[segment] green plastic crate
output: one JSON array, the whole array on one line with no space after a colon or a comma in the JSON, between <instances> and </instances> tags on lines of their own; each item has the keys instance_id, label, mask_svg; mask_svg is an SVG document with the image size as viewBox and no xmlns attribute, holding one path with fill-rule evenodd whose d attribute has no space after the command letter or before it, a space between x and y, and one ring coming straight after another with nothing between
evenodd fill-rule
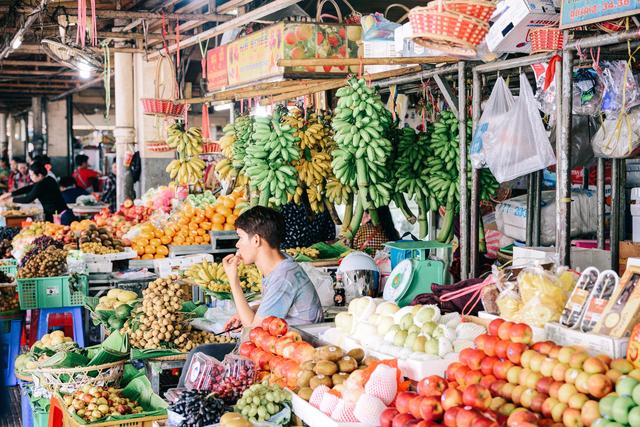
<instances>
[{"instance_id":1,"label":"green plastic crate","mask_svg":"<svg viewBox=\"0 0 640 427\"><path fill-rule=\"evenodd\" d=\"M72 292L70 288L69 281L70 276L57 276L59 277L17 279L20 308L24 310L31 309L83 306L85 297L88 292L88 276L79 276L79 281L76 286L79 290Z\"/></svg>"},{"instance_id":2,"label":"green plastic crate","mask_svg":"<svg viewBox=\"0 0 640 427\"><path fill-rule=\"evenodd\" d=\"M13 259L1 259L0 262L0 271L1 271L10 276L14 278L16 277L17 271L17 260Z\"/></svg>"}]
</instances>

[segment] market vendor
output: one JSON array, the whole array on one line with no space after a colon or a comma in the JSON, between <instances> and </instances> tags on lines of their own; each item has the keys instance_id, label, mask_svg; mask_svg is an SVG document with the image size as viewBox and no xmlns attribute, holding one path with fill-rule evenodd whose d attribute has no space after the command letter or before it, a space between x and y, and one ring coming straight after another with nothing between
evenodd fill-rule
<instances>
[{"instance_id":1,"label":"market vendor","mask_svg":"<svg viewBox=\"0 0 640 427\"><path fill-rule=\"evenodd\" d=\"M29 175L33 184L23 187L10 193L6 193L0 196L0 201L6 201L21 204L31 203L35 200L39 200L43 207L45 219L47 221L53 222L53 217L56 213L61 215L61 224L68 225L76 219L73 213L67 206L60 191L58 184L55 179L48 175L48 172L43 164L35 161L29 168Z\"/></svg>"},{"instance_id":2,"label":"market vendor","mask_svg":"<svg viewBox=\"0 0 640 427\"><path fill-rule=\"evenodd\" d=\"M285 224L281 214L269 208L258 206L248 210L239 216L235 223L239 239L236 245L237 252L224 258L223 265L229 280L237 314L230 319L225 329L236 327L241 324L245 327L258 326L265 317L274 316L282 318L292 325L316 323L323 321L323 313L319 297L312 282L299 264L284 255L279 248L284 236ZM249 305L242 290L238 276L238 266L241 261L247 264L255 264L263 276L262 283L262 301L256 311Z\"/></svg>"}]
</instances>

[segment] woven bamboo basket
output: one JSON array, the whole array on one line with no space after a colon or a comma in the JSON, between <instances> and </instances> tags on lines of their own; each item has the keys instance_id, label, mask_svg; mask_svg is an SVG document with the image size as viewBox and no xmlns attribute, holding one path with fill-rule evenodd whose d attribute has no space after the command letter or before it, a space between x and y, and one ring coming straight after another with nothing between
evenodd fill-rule
<instances>
[{"instance_id":1,"label":"woven bamboo basket","mask_svg":"<svg viewBox=\"0 0 640 427\"><path fill-rule=\"evenodd\" d=\"M531 31L531 53L551 52L563 49L563 32L558 28L548 27L550 28L545 28L535 29Z\"/></svg>"},{"instance_id":2,"label":"woven bamboo basket","mask_svg":"<svg viewBox=\"0 0 640 427\"><path fill-rule=\"evenodd\" d=\"M427 9L437 11L447 11L461 14L488 22L496 8L496 2L485 0L440 0L431 2L426 7Z\"/></svg>"},{"instance_id":3,"label":"woven bamboo basket","mask_svg":"<svg viewBox=\"0 0 640 427\"><path fill-rule=\"evenodd\" d=\"M117 386L121 378L124 371L125 360L115 362L93 366L86 367L66 368L42 368L24 371L23 374L31 375L35 386L43 388L51 393L57 392L68 394L73 393L86 385L93 386Z\"/></svg>"},{"instance_id":4,"label":"woven bamboo basket","mask_svg":"<svg viewBox=\"0 0 640 427\"><path fill-rule=\"evenodd\" d=\"M145 141L145 146L146 146L148 150L155 152L169 152L175 149L169 146L165 140L148 140L150 141Z\"/></svg>"}]
</instances>

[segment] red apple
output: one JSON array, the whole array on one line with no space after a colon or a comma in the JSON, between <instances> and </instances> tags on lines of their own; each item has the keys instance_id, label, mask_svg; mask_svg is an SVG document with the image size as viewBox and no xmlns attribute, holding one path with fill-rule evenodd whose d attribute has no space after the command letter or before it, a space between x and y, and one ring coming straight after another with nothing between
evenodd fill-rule
<instances>
[{"instance_id":1,"label":"red apple","mask_svg":"<svg viewBox=\"0 0 640 427\"><path fill-rule=\"evenodd\" d=\"M581 410L584 405L589 399L585 394L581 393L577 393L570 397L569 401L567 402L570 408Z\"/></svg>"},{"instance_id":2,"label":"red apple","mask_svg":"<svg viewBox=\"0 0 640 427\"><path fill-rule=\"evenodd\" d=\"M575 385L577 390L581 393L588 393L589 391L588 385L588 381L591 375L585 372L580 372L575 381L574 385Z\"/></svg>"},{"instance_id":3,"label":"red apple","mask_svg":"<svg viewBox=\"0 0 640 427\"><path fill-rule=\"evenodd\" d=\"M564 382L556 381L554 381L549 388L549 393L548 391L549 396L553 397L557 399L558 397L559 390L562 385L564 385Z\"/></svg>"},{"instance_id":4,"label":"red apple","mask_svg":"<svg viewBox=\"0 0 640 427\"><path fill-rule=\"evenodd\" d=\"M476 411L469 407L464 407L457 413L456 418L456 427L471 427L473 423L476 419L480 417L480 414Z\"/></svg>"},{"instance_id":5,"label":"red apple","mask_svg":"<svg viewBox=\"0 0 640 427\"><path fill-rule=\"evenodd\" d=\"M549 377L542 377L537 383L535 387L537 391L541 393L548 394L551 386L554 382L553 378Z\"/></svg>"},{"instance_id":6,"label":"red apple","mask_svg":"<svg viewBox=\"0 0 640 427\"><path fill-rule=\"evenodd\" d=\"M576 351L574 348L570 347L561 347L558 352L557 356L559 361L565 364L569 365L569 363L571 359L571 357Z\"/></svg>"},{"instance_id":7,"label":"red apple","mask_svg":"<svg viewBox=\"0 0 640 427\"><path fill-rule=\"evenodd\" d=\"M584 405L581 410L581 421L585 426L589 426L593 424L596 419L600 418L599 402L592 400L588 400Z\"/></svg>"},{"instance_id":8,"label":"red apple","mask_svg":"<svg viewBox=\"0 0 640 427\"><path fill-rule=\"evenodd\" d=\"M296 352L297 344L299 344L295 342L292 342L285 344L282 349L282 356L288 359L293 359Z\"/></svg>"},{"instance_id":9,"label":"red apple","mask_svg":"<svg viewBox=\"0 0 640 427\"><path fill-rule=\"evenodd\" d=\"M444 410L446 411L452 408L457 406L461 406L463 402L462 396L462 392L455 388L449 387L442 393L441 400L441 404Z\"/></svg>"},{"instance_id":10,"label":"red apple","mask_svg":"<svg viewBox=\"0 0 640 427\"><path fill-rule=\"evenodd\" d=\"M392 423L392 427L406 427L411 424L412 421L418 421L411 414L405 413L398 413L393 419Z\"/></svg>"},{"instance_id":11,"label":"red apple","mask_svg":"<svg viewBox=\"0 0 640 427\"><path fill-rule=\"evenodd\" d=\"M261 348L265 351L275 354L276 349L275 347L277 338L275 336L269 335L263 338L261 342Z\"/></svg>"},{"instance_id":12,"label":"red apple","mask_svg":"<svg viewBox=\"0 0 640 427\"><path fill-rule=\"evenodd\" d=\"M571 368L580 369L582 369L582 367L584 363L589 357L588 353L583 351L579 351L579 352L574 353L571 357L569 364Z\"/></svg>"},{"instance_id":13,"label":"red apple","mask_svg":"<svg viewBox=\"0 0 640 427\"><path fill-rule=\"evenodd\" d=\"M464 379L464 386L468 386L472 384L478 384L482 379L482 373L479 371L474 370L470 370L465 374Z\"/></svg>"},{"instance_id":14,"label":"red apple","mask_svg":"<svg viewBox=\"0 0 640 427\"><path fill-rule=\"evenodd\" d=\"M495 348L495 355L500 358L503 359L507 358L507 353L508 347L511 342L506 340L500 340L496 343Z\"/></svg>"},{"instance_id":15,"label":"red apple","mask_svg":"<svg viewBox=\"0 0 640 427\"><path fill-rule=\"evenodd\" d=\"M239 348L239 352L241 356L249 358L250 354L258 348L252 343L253 342L247 341L241 344Z\"/></svg>"},{"instance_id":16,"label":"red apple","mask_svg":"<svg viewBox=\"0 0 640 427\"><path fill-rule=\"evenodd\" d=\"M408 414L410 409L410 402L414 397L418 396L417 393L406 391L404 392L400 392L396 397L395 401L397 410L402 414Z\"/></svg>"},{"instance_id":17,"label":"red apple","mask_svg":"<svg viewBox=\"0 0 640 427\"><path fill-rule=\"evenodd\" d=\"M535 372L540 372L542 367L542 365L545 359L545 356L539 353L535 353L531 358L529 364L529 369L530 369Z\"/></svg>"},{"instance_id":18,"label":"red apple","mask_svg":"<svg viewBox=\"0 0 640 427\"><path fill-rule=\"evenodd\" d=\"M493 336L498 336L498 331L500 326L504 323L505 323L505 319L498 318L491 321L488 326L488 333Z\"/></svg>"},{"instance_id":19,"label":"red apple","mask_svg":"<svg viewBox=\"0 0 640 427\"><path fill-rule=\"evenodd\" d=\"M509 383L505 383L502 387L499 394L502 397L506 399L511 400L516 386L513 384Z\"/></svg>"},{"instance_id":20,"label":"red apple","mask_svg":"<svg viewBox=\"0 0 640 427\"><path fill-rule=\"evenodd\" d=\"M562 416L562 421L565 427L582 427L583 425L581 419L581 411L577 409L573 408L567 408L564 412Z\"/></svg>"},{"instance_id":21,"label":"red apple","mask_svg":"<svg viewBox=\"0 0 640 427\"><path fill-rule=\"evenodd\" d=\"M301 335L296 331L290 330L284 335L289 338L290 338L295 342L303 341Z\"/></svg>"},{"instance_id":22,"label":"red apple","mask_svg":"<svg viewBox=\"0 0 640 427\"><path fill-rule=\"evenodd\" d=\"M496 357L486 357L482 360L481 364L480 369L484 376L485 375L489 375L493 373L493 364L500 360Z\"/></svg>"},{"instance_id":23,"label":"red apple","mask_svg":"<svg viewBox=\"0 0 640 427\"><path fill-rule=\"evenodd\" d=\"M548 354L548 356L557 360L558 360L558 355L561 348L561 346L555 345L553 345L550 350Z\"/></svg>"},{"instance_id":24,"label":"red apple","mask_svg":"<svg viewBox=\"0 0 640 427\"><path fill-rule=\"evenodd\" d=\"M485 387L490 389L491 385L495 383L497 380L495 376L493 375L485 375L487 376L483 376L479 384Z\"/></svg>"},{"instance_id":25,"label":"red apple","mask_svg":"<svg viewBox=\"0 0 640 427\"><path fill-rule=\"evenodd\" d=\"M456 421L458 413L464 409L460 406L455 406L445 411L443 422L446 427L455 427L457 426Z\"/></svg>"},{"instance_id":26,"label":"red apple","mask_svg":"<svg viewBox=\"0 0 640 427\"><path fill-rule=\"evenodd\" d=\"M299 363L303 363L313 359L315 355L315 348L310 344L306 342L302 341L303 342L294 342L294 350L291 358Z\"/></svg>"},{"instance_id":27,"label":"red apple","mask_svg":"<svg viewBox=\"0 0 640 427\"><path fill-rule=\"evenodd\" d=\"M541 342L537 342L532 345L532 349L544 355L549 355L549 354L551 350L555 345L556 344L551 341L539 341Z\"/></svg>"},{"instance_id":28,"label":"red apple","mask_svg":"<svg viewBox=\"0 0 640 427\"><path fill-rule=\"evenodd\" d=\"M525 386L531 389L535 389L538 382L539 381L543 378L539 373L535 372L531 372L527 377L525 380Z\"/></svg>"},{"instance_id":29,"label":"red apple","mask_svg":"<svg viewBox=\"0 0 640 427\"><path fill-rule=\"evenodd\" d=\"M539 422L538 416L529 411L522 409L517 409L512 412L507 421L507 427L516 427L524 423L530 423L534 425L538 425L538 420Z\"/></svg>"},{"instance_id":30,"label":"red apple","mask_svg":"<svg viewBox=\"0 0 640 427\"><path fill-rule=\"evenodd\" d=\"M608 368L604 361L597 357L588 357L583 363L582 369L586 372L590 374L602 374L606 372Z\"/></svg>"},{"instance_id":31,"label":"red apple","mask_svg":"<svg viewBox=\"0 0 640 427\"><path fill-rule=\"evenodd\" d=\"M611 392L613 388L613 384L611 379L607 376L602 374L595 374L589 377L587 387L588 385L588 393L594 397L600 399L605 396Z\"/></svg>"},{"instance_id":32,"label":"red apple","mask_svg":"<svg viewBox=\"0 0 640 427\"><path fill-rule=\"evenodd\" d=\"M532 411L537 413L541 413L543 404L548 397L547 395L540 393L536 392L531 403L531 409Z\"/></svg>"},{"instance_id":33,"label":"red apple","mask_svg":"<svg viewBox=\"0 0 640 427\"><path fill-rule=\"evenodd\" d=\"M496 346L499 341L500 341L498 337L497 336L489 335L484 341L484 346L483 350L487 356L496 356Z\"/></svg>"},{"instance_id":34,"label":"red apple","mask_svg":"<svg viewBox=\"0 0 640 427\"><path fill-rule=\"evenodd\" d=\"M484 411L488 408L491 402L491 394L489 390L485 387L478 384L474 384L467 386L463 393L463 402L464 404Z\"/></svg>"},{"instance_id":35,"label":"red apple","mask_svg":"<svg viewBox=\"0 0 640 427\"><path fill-rule=\"evenodd\" d=\"M513 366L514 366L513 363L507 360L502 360L495 363L494 362L493 373L498 379L506 379L506 376L509 369Z\"/></svg>"},{"instance_id":36,"label":"red apple","mask_svg":"<svg viewBox=\"0 0 640 427\"><path fill-rule=\"evenodd\" d=\"M447 380L451 380L455 379L455 371L459 368L465 365L459 362L454 362L450 364L449 364L446 370L445 375L447 379Z\"/></svg>"},{"instance_id":37,"label":"red apple","mask_svg":"<svg viewBox=\"0 0 640 427\"><path fill-rule=\"evenodd\" d=\"M513 403L517 405L521 405L521 399L522 395L527 388L525 386L521 385L516 385L518 386L515 386L511 395L511 399Z\"/></svg>"},{"instance_id":38,"label":"red apple","mask_svg":"<svg viewBox=\"0 0 640 427\"><path fill-rule=\"evenodd\" d=\"M490 336L487 334L482 334L478 336L474 339L474 343L477 349L484 351L485 344L487 339Z\"/></svg>"},{"instance_id":39,"label":"red apple","mask_svg":"<svg viewBox=\"0 0 640 427\"><path fill-rule=\"evenodd\" d=\"M459 384L464 384L464 378L467 373L467 372L472 371L466 366L463 365L457 368L454 373L454 377L455 381Z\"/></svg>"},{"instance_id":40,"label":"red apple","mask_svg":"<svg viewBox=\"0 0 640 427\"><path fill-rule=\"evenodd\" d=\"M552 410L555 405L559 403L560 403L557 399L552 397L547 397L549 398L545 399L541 408L541 413L546 417L551 417L552 415Z\"/></svg>"},{"instance_id":41,"label":"red apple","mask_svg":"<svg viewBox=\"0 0 640 427\"><path fill-rule=\"evenodd\" d=\"M434 421L439 420L442 416L444 411L439 399L433 395L428 397L421 397L419 408L419 412L420 416L415 418L421 418L427 421Z\"/></svg>"},{"instance_id":42,"label":"red apple","mask_svg":"<svg viewBox=\"0 0 640 427\"><path fill-rule=\"evenodd\" d=\"M472 422L471 427L498 427L498 423L486 417L482 416L478 417L480 418L477 418Z\"/></svg>"},{"instance_id":43,"label":"red apple","mask_svg":"<svg viewBox=\"0 0 640 427\"><path fill-rule=\"evenodd\" d=\"M470 368L474 370L480 370L481 363L486 354L481 350L469 348L465 348L459 352L459 358L460 362L466 365Z\"/></svg>"},{"instance_id":44,"label":"red apple","mask_svg":"<svg viewBox=\"0 0 640 427\"><path fill-rule=\"evenodd\" d=\"M261 323L261 327L266 331L269 331L269 329L271 322L278 318L275 316L269 316L265 318L264 318Z\"/></svg>"},{"instance_id":45,"label":"red apple","mask_svg":"<svg viewBox=\"0 0 640 427\"><path fill-rule=\"evenodd\" d=\"M509 332L510 333L510 337L513 342L525 344L530 344L532 341L533 332L530 326L526 324L522 323L517 323L512 325Z\"/></svg>"},{"instance_id":46,"label":"red apple","mask_svg":"<svg viewBox=\"0 0 640 427\"><path fill-rule=\"evenodd\" d=\"M502 387L506 382L507 381L501 380L495 380L489 387L492 394L492 396L501 396L500 390L501 392Z\"/></svg>"},{"instance_id":47,"label":"red apple","mask_svg":"<svg viewBox=\"0 0 640 427\"><path fill-rule=\"evenodd\" d=\"M599 354L595 356L595 357L601 360L607 367L607 368L611 366L612 360L612 358L605 354Z\"/></svg>"},{"instance_id":48,"label":"red apple","mask_svg":"<svg viewBox=\"0 0 640 427\"><path fill-rule=\"evenodd\" d=\"M420 404L423 398L425 397L418 395L410 400L409 405L409 413L415 417L415 418L419 419L421 418L420 411Z\"/></svg>"},{"instance_id":49,"label":"red apple","mask_svg":"<svg viewBox=\"0 0 640 427\"><path fill-rule=\"evenodd\" d=\"M535 396L539 395L538 394L535 390L530 388L526 388L523 392L520 397L520 402L521 406L526 407L524 408L530 409L532 408L532 404Z\"/></svg>"},{"instance_id":50,"label":"red apple","mask_svg":"<svg viewBox=\"0 0 640 427\"><path fill-rule=\"evenodd\" d=\"M397 415L399 414L399 413L395 407L392 407L385 409L382 413L380 417L380 426L383 427L392 427L393 418Z\"/></svg>"},{"instance_id":51,"label":"red apple","mask_svg":"<svg viewBox=\"0 0 640 427\"><path fill-rule=\"evenodd\" d=\"M570 367L566 364L562 363L557 363L554 367L554 368L552 372L552 376L555 381L564 381L565 376L566 372L569 368Z\"/></svg>"},{"instance_id":52,"label":"red apple","mask_svg":"<svg viewBox=\"0 0 640 427\"><path fill-rule=\"evenodd\" d=\"M511 328L514 324L515 323L508 321L506 321L500 325L498 329L498 337L502 340L510 340L511 336L510 334Z\"/></svg>"},{"instance_id":53,"label":"red apple","mask_svg":"<svg viewBox=\"0 0 640 427\"><path fill-rule=\"evenodd\" d=\"M521 385L526 385L526 381L528 377L532 372L530 369L523 369L520 373L519 375L518 382Z\"/></svg>"},{"instance_id":54,"label":"red apple","mask_svg":"<svg viewBox=\"0 0 640 427\"><path fill-rule=\"evenodd\" d=\"M294 341L290 338L286 337L279 337L276 342L275 349L275 353L278 355L282 356L285 344L291 343Z\"/></svg>"},{"instance_id":55,"label":"red apple","mask_svg":"<svg viewBox=\"0 0 640 427\"><path fill-rule=\"evenodd\" d=\"M533 356L537 354L536 350L528 349L521 355L521 364L523 368L530 368L530 362Z\"/></svg>"},{"instance_id":56,"label":"red apple","mask_svg":"<svg viewBox=\"0 0 640 427\"><path fill-rule=\"evenodd\" d=\"M250 332L249 337L250 341L254 343L255 345L259 346L259 342L261 338L262 337L268 335L267 331L260 327L254 327Z\"/></svg>"},{"instance_id":57,"label":"red apple","mask_svg":"<svg viewBox=\"0 0 640 427\"><path fill-rule=\"evenodd\" d=\"M426 397L430 396L434 396L439 397L447 387L446 381L441 377L436 375L432 375L423 379L418 383L417 390L418 394Z\"/></svg>"},{"instance_id":58,"label":"red apple","mask_svg":"<svg viewBox=\"0 0 640 427\"><path fill-rule=\"evenodd\" d=\"M527 347L526 344L513 342L508 345L507 352L507 358L516 365L520 363L520 359L523 352L526 351Z\"/></svg>"},{"instance_id":59,"label":"red apple","mask_svg":"<svg viewBox=\"0 0 640 427\"><path fill-rule=\"evenodd\" d=\"M286 334L288 329L288 325L284 319L279 318L275 317L269 324L269 333L274 336L281 336Z\"/></svg>"}]
</instances>

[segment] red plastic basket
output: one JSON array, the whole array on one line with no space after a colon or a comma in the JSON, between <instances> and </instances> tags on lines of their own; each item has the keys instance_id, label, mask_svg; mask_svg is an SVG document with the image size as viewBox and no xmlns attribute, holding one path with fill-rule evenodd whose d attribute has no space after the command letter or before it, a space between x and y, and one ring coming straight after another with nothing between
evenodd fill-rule
<instances>
[{"instance_id":1,"label":"red plastic basket","mask_svg":"<svg viewBox=\"0 0 640 427\"><path fill-rule=\"evenodd\" d=\"M496 8L495 2L484 0L439 0L430 2L426 7L429 10L454 12L479 19L488 23Z\"/></svg>"},{"instance_id":2,"label":"red plastic basket","mask_svg":"<svg viewBox=\"0 0 640 427\"><path fill-rule=\"evenodd\" d=\"M409 16L414 36L414 42L426 47L447 52L452 54L471 55L475 54L475 48L485 37L489 29L488 23L476 18L453 12L438 11L427 7L417 7L412 9Z\"/></svg>"},{"instance_id":3,"label":"red plastic basket","mask_svg":"<svg viewBox=\"0 0 640 427\"><path fill-rule=\"evenodd\" d=\"M203 153L217 153L221 152L221 148L219 144L216 142L209 141L203 143Z\"/></svg>"},{"instance_id":4,"label":"red plastic basket","mask_svg":"<svg viewBox=\"0 0 640 427\"><path fill-rule=\"evenodd\" d=\"M168 145L165 140L152 140L148 141L145 141L145 144L148 150L155 152L168 152L173 150L173 148Z\"/></svg>"},{"instance_id":5,"label":"red plastic basket","mask_svg":"<svg viewBox=\"0 0 640 427\"><path fill-rule=\"evenodd\" d=\"M155 82L155 98L141 98L144 114L151 115L178 117L183 115L186 108L187 108L187 104L180 104L176 103L171 99L161 98L160 89L160 73L163 60L169 61L172 78L171 79L172 88L171 93L172 98L176 96L178 92L177 90L175 72L173 62L168 58L161 56L161 58L158 62L156 67Z\"/></svg>"},{"instance_id":6,"label":"red plastic basket","mask_svg":"<svg viewBox=\"0 0 640 427\"><path fill-rule=\"evenodd\" d=\"M531 53L549 52L563 49L563 35L561 30L557 28L541 28L539 29L535 29L531 31Z\"/></svg>"}]
</instances>

